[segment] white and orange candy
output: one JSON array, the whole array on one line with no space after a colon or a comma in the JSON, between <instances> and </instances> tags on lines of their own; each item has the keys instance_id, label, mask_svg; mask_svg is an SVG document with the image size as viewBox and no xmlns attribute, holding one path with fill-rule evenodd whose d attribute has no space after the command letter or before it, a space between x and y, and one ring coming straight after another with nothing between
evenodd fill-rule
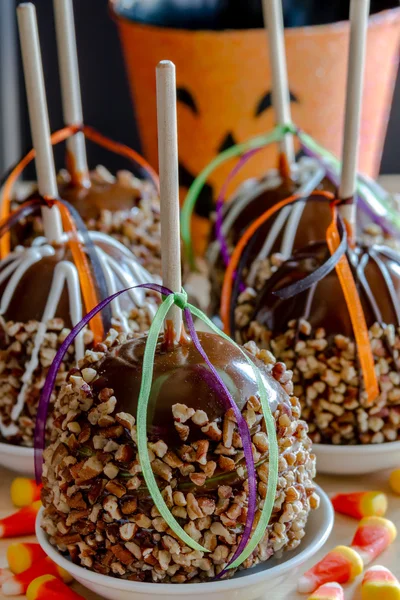
<instances>
[{"instance_id":1,"label":"white and orange candy","mask_svg":"<svg viewBox=\"0 0 400 600\"><path fill-rule=\"evenodd\" d=\"M297 584L297 591L301 594L309 594L325 583L335 582L338 583L346 583L354 579L363 572L363 563L358 553L347 546L337 546L332 550L321 560L304 574L299 580Z\"/></svg>"},{"instance_id":2,"label":"white and orange candy","mask_svg":"<svg viewBox=\"0 0 400 600\"><path fill-rule=\"evenodd\" d=\"M314 593L312 593L308 600L344 600L344 592L342 586L338 583L334 582L330 582L324 584L317 589Z\"/></svg>"},{"instance_id":3,"label":"white and orange candy","mask_svg":"<svg viewBox=\"0 0 400 600\"><path fill-rule=\"evenodd\" d=\"M336 512L358 519L370 516L384 516L387 510L388 504L387 496L383 492L375 491L370 491L368 492L359 492L344 494L338 494L333 497L331 501Z\"/></svg>"},{"instance_id":4,"label":"white and orange candy","mask_svg":"<svg viewBox=\"0 0 400 600\"><path fill-rule=\"evenodd\" d=\"M43 575L52 575L63 581L65 583L70 583L73 579L69 573L54 563L48 556L32 564L32 566L22 573L14 575L3 583L1 591L6 596L13 596L24 595L32 581Z\"/></svg>"},{"instance_id":5,"label":"white and orange candy","mask_svg":"<svg viewBox=\"0 0 400 600\"><path fill-rule=\"evenodd\" d=\"M36 516L42 505L40 500L28 506L27 505L11 515L0 520L0 538L5 538L16 537L26 535L31 535L35 533L35 528Z\"/></svg>"},{"instance_id":6,"label":"white and orange candy","mask_svg":"<svg viewBox=\"0 0 400 600\"><path fill-rule=\"evenodd\" d=\"M338 546L327 554L324 558L308 571L299 579L297 588L299 593L311 593L318 589L318 587L330 582L345 583L353 581L363 570L363 562L359 554L352 548L345 546Z\"/></svg>"},{"instance_id":7,"label":"white and orange candy","mask_svg":"<svg viewBox=\"0 0 400 600\"><path fill-rule=\"evenodd\" d=\"M380 517L365 517L360 523L352 541L351 546L361 557L365 565L367 565L383 552L395 539L397 535L397 531L395 525L388 519Z\"/></svg>"},{"instance_id":8,"label":"white and orange candy","mask_svg":"<svg viewBox=\"0 0 400 600\"><path fill-rule=\"evenodd\" d=\"M377 565L370 568L365 572L361 589L361 594L362 600L400 600L400 584L396 577L385 567Z\"/></svg>"},{"instance_id":9,"label":"white and orange candy","mask_svg":"<svg viewBox=\"0 0 400 600\"><path fill-rule=\"evenodd\" d=\"M14 505L19 508L30 505L40 499L42 486L37 484L34 480L23 477L17 477L12 482L10 490L11 499Z\"/></svg>"}]
</instances>

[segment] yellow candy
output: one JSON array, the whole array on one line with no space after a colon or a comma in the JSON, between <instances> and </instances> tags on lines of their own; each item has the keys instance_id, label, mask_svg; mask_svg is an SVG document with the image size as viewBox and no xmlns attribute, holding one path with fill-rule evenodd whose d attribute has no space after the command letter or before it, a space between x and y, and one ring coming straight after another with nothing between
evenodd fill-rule
<instances>
[{"instance_id":1,"label":"yellow candy","mask_svg":"<svg viewBox=\"0 0 400 600\"><path fill-rule=\"evenodd\" d=\"M400 585L397 579L389 570L382 566L372 566L365 574L362 583L362 600L400 600Z\"/></svg>"}]
</instances>

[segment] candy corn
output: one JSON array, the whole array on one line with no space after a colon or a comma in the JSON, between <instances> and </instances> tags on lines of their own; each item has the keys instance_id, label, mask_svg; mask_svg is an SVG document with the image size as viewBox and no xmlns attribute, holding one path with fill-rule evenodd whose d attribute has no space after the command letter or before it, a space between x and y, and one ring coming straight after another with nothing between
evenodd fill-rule
<instances>
[{"instance_id":1,"label":"candy corn","mask_svg":"<svg viewBox=\"0 0 400 600\"><path fill-rule=\"evenodd\" d=\"M382 566L374 566L369 569L366 572L363 579L361 591L362 600L400 600L400 584L396 577L386 568Z\"/></svg>"},{"instance_id":2,"label":"candy corn","mask_svg":"<svg viewBox=\"0 0 400 600\"><path fill-rule=\"evenodd\" d=\"M32 505L22 508L11 515L0 520L0 538L18 537L24 535L30 535L35 533L35 523L37 514L41 506L41 502L36 500Z\"/></svg>"},{"instance_id":3,"label":"candy corn","mask_svg":"<svg viewBox=\"0 0 400 600\"><path fill-rule=\"evenodd\" d=\"M307 599L310 600L344 600L344 594L343 589L339 583L334 582L330 582L322 585Z\"/></svg>"},{"instance_id":4,"label":"candy corn","mask_svg":"<svg viewBox=\"0 0 400 600\"><path fill-rule=\"evenodd\" d=\"M42 485L37 485L35 481L27 478L19 477L14 479L11 485L10 493L13 504L17 507L21 507L28 506L34 502L40 499L41 489Z\"/></svg>"},{"instance_id":5,"label":"candy corn","mask_svg":"<svg viewBox=\"0 0 400 600\"><path fill-rule=\"evenodd\" d=\"M361 557L365 566L373 560L385 550L395 539L397 535L397 531L395 526L390 520L379 517L365 517L360 523L352 541L351 547L356 550Z\"/></svg>"},{"instance_id":6,"label":"candy corn","mask_svg":"<svg viewBox=\"0 0 400 600\"><path fill-rule=\"evenodd\" d=\"M336 512L350 516L359 519L370 516L384 516L387 510L388 504L387 497L383 492L375 491L368 492L359 492L347 494L338 494L331 499L334 508Z\"/></svg>"},{"instance_id":7,"label":"candy corn","mask_svg":"<svg viewBox=\"0 0 400 600\"><path fill-rule=\"evenodd\" d=\"M26 595L28 600L84 600L82 596L78 594L66 586L62 581L51 575L44 575L39 577L30 583Z\"/></svg>"},{"instance_id":8,"label":"candy corn","mask_svg":"<svg viewBox=\"0 0 400 600\"><path fill-rule=\"evenodd\" d=\"M46 555L39 544L35 543L14 543L9 546L7 550L7 559L9 567L13 574L20 574L28 569L36 562L46 557Z\"/></svg>"},{"instance_id":9,"label":"candy corn","mask_svg":"<svg viewBox=\"0 0 400 600\"><path fill-rule=\"evenodd\" d=\"M391 474L389 479L389 483L391 487L391 488L395 493L400 495L400 469L395 469Z\"/></svg>"},{"instance_id":10,"label":"candy corn","mask_svg":"<svg viewBox=\"0 0 400 600\"><path fill-rule=\"evenodd\" d=\"M320 586L328 582L346 583L353 580L363 572L363 564L361 559L357 552L353 549L345 546L338 546L331 551L318 563L308 571L299 579L297 588L299 593L310 593L316 590Z\"/></svg>"},{"instance_id":11,"label":"candy corn","mask_svg":"<svg viewBox=\"0 0 400 600\"><path fill-rule=\"evenodd\" d=\"M37 578L43 575L52 575L68 583L72 581L72 577L65 570L58 566L48 557L47 557L35 563L28 569L22 573L14 575L3 583L2 588L3 594L7 596L20 595L25 594L30 583Z\"/></svg>"}]
</instances>

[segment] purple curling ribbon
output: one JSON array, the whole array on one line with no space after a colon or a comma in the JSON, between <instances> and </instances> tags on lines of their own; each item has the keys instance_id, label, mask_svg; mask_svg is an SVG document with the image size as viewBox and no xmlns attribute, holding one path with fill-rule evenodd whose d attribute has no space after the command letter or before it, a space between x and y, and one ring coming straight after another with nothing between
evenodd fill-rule
<instances>
[{"instance_id":1,"label":"purple curling ribbon","mask_svg":"<svg viewBox=\"0 0 400 600\"><path fill-rule=\"evenodd\" d=\"M244 531L240 542L232 558L217 578L221 578L229 567L240 555L246 546L251 534L253 524L256 512L256 473L254 463L251 438L249 428L239 409L222 379L215 368L210 361L201 344L194 326L193 319L189 309L185 308L184 313L190 335L196 348L206 363L218 384L222 389L223 394L228 401L235 414L239 431L241 438L248 472L249 484L249 491L248 512Z\"/></svg>"}]
</instances>

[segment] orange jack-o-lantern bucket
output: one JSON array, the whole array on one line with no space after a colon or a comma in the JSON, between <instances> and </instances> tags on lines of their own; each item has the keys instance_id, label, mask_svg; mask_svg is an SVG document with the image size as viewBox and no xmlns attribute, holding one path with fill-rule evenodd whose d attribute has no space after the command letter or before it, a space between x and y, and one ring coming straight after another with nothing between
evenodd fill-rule
<instances>
[{"instance_id":1,"label":"orange jack-o-lantern bucket","mask_svg":"<svg viewBox=\"0 0 400 600\"><path fill-rule=\"evenodd\" d=\"M274 115L271 103L271 74L265 30L190 31L139 24L116 14L117 0L110 2L119 29L144 152L150 162L157 166L157 144L155 66L161 59L171 59L177 66L179 138L179 154L181 166L181 185L186 188L198 173L223 149L235 142L240 142L271 129L274 123ZM348 21L335 24L287 29L285 36L293 122L337 155L341 152L349 30ZM372 15L369 26L361 139L360 167L367 175L376 176L378 172L398 65L400 33L400 7ZM242 170L235 184L250 176L262 175L268 167L276 166L276 148L268 148L253 159ZM226 164L212 175L198 207L200 214L206 214L212 191L214 198L232 165ZM195 227L196 234L201 235L205 227Z\"/></svg>"}]
</instances>

